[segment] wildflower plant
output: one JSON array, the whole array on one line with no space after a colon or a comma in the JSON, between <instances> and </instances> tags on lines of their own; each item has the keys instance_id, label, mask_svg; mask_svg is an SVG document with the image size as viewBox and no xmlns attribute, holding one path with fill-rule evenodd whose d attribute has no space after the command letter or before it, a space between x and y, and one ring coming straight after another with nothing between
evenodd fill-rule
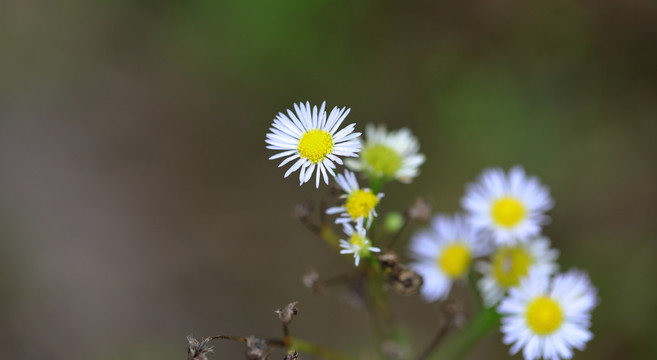
<instances>
[{"instance_id":1,"label":"wildflower plant","mask_svg":"<svg viewBox=\"0 0 657 360\"><path fill-rule=\"evenodd\" d=\"M336 107L327 115L325 102L319 108L306 102L276 116L266 138L267 148L279 152L269 159L284 159L279 166L291 164L284 177L298 170L301 186L315 174L315 188L322 182L331 185L319 203L319 212L311 200L296 205L294 213L301 223L329 245L336 256L347 255L352 257L344 272L324 278L314 271L303 276L303 283L315 293L330 295L334 288L342 287L351 303L366 307L373 325L375 342L351 354L308 342L291 334L290 324L299 311L296 301L276 310L283 327L283 337L266 340L255 337L218 335L199 340L189 337L188 359L204 360L215 349L208 343L215 338L245 342L247 359L268 359L278 347L285 351L284 359L300 359L306 354L325 359L460 359L484 336L498 329L511 354L522 352L524 359L571 359L574 355L573 349L582 350L593 337L590 329L591 313L597 303L597 293L586 273L575 269L558 275L558 250L551 248L550 240L541 233L548 220L546 213L554 204L548 189L534 176L529 176L517 165L507 173L497 168L484 170L477 181L467 185L460 212L432 216L430 203L418 198L404 211L390 211L381 218L379 206L385 199L382 190L390 182L409 183L420 174L419 169L426 159L415 136L407 129L388 131L384 125L367 125L364 140L354 124L341 127L350 110ZM419 301L437 303L442 318L435 319L436 335L427 346L412 348L407 331L397 321L401 316L390 304L391 293L418 297ZM407 250L401 245L408 227L415 224L423 227L410 236ZM453 292L454 287L461 287L463 291ZM350 169L337 169L342 164Z\"/></svg>"}]
</instances>

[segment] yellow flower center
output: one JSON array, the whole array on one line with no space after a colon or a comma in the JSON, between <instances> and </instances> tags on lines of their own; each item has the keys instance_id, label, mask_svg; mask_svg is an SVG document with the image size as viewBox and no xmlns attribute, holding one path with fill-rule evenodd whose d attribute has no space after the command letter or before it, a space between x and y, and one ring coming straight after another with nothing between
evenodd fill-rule
<instances>
[{"instance_id":1,"label":"yellow flower center","mask_svg":"<svg viewBox=\"0 0 657 360\"><path fill-rule=\"evenodd\" d=\"M563 310L559 304L552 298L545 296L539 296L530 302L527 308L525 315L528 326L533 332L539 335L546 335L551 333L558 329L562 325L564 318Z\"/></svg>"},{"instance_id":2,"label":"yellow flower center","mask_svg":"<svg viewBox=\"0 0 657 360\"><path fill-rule=\"evenodd\" d=\"M349 240L349 241L352 246L356 247L356 252L360 255L358 256L364 257L369 256L370 252L368 245L369 245L369 241L368 239L357 234L353 234Z\"/></svg>"},{"instance_id":3,"label":"yellow flower center","mask_svg":"<svg viewBox=\"0 0 657 360\"><path fill-rule=\"evenodd\" d=\"M471 261L471 253L468 247L464 244L456 242L446 246L443 251L441 256L438 260L440 268L451 278L457 278L462 276L466 273Z\"/></svg>"},{"instance_id":4,"label":"yellow flower center","mask_svg":"<svg viewBox=\"0 0 657 360\"><path fill-rule=\"evenodd\" d=\"M374 174L387 177L394 177L396 173L402 165L402 158L395 150L385 145L379 144L373 144L365 147L361 153L361 156L367 165L368 164Z\"/></svg>"},{"instance_id":5,"label":"yellow flower center","mask_svg":"<svg viewBox=\"0 0 657 360\"><path fill-rule=\"evenodd\" d=\"M498 199L493 203L492 210L492 215L493 219L498 225L509 228L515 226L525 218L526 212L526 207L516 198L507 196Z\"/></svg>"},{"instance_id":6,"label":"yellow flower center","mask_svg":"<svg viewBox=\"0 0 657 360\"><path fill-rule=\"evenodd\" d=\"M519 279L527 275L530 265L534 262L528 251L519 245L518 247L503 247L499 248L492 258L493 274L499 284L505 287L511 287L519 284Z\"/></svg>"},{"instance_id":7,"label":"yellow flower center","mask_svg":"<svg viewBox=\"0 0 657 360\"><path fill-rule=\"evenodd\" d=\"M365 247L367 239L357 234L353 234L355 235L352 235L349 241L351 245L361 248L361 249Z\"/></svg>"},{"instance_id":8,"label":"yellow flower center","mask_svg":"<svg viewBox=\"0 0 657 360\"><path fill-rule=\"evenodd\" d=\"M345 205L346 210L349 214L354 220L362 216L367 217L372 209L378 204L378 197L369 190L358 190L351 193L347 198Z\"/></svg>"},{"instance_id":9,"label":"yellow flower center","mask_svg":"<svg viewBox=\"0 0 657 360\"><path fill-rule=\"evenodd\" d=\"M333 140L328 131L316 129L306 132L300 139L297 149L301 157L307 159L315 164L324 159L333 149Z\"/></svg>"}]
</instances>

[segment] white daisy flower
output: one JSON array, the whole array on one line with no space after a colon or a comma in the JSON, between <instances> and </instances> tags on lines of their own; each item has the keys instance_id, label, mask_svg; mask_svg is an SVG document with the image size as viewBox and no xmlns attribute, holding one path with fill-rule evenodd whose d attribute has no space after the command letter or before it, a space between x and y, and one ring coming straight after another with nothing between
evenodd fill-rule
<instances>
[{"instance_id":1,"label":"white daisy flower","mask_svg":"<svg viewBox=\"0 0 657 360\"><path fill-rule=\"evenodd\" d=\"M344 175L338 174L335 179L339 186L347 193L340 198L346 199L344 205L336 207L332 207L326 210L326 214L342 214L336 219L336 223L343 223L353 221L355 222L358 218L365 217L368 221L366 228L370 225L372 220L377 215L375 208L378 204L380 200L384 195L383 193L374 194L369 188L360 189L355 174L349 170L345 170Z\"/></svg>"},{"instance_id":2,"label":"white daisy flower","mask_svg":"<svg viewBox=\"0 0 657 360\"><path fill-rule=\"evenodd\" d=\"M542 225L550 219L543 213L553 207L553 202L550 197L548 188L542 185L536 177L527 177L522 167L516 166L509 171L508 176L499 168L484 170L477 183L469 184L465 195L461 202L463 208L467 210L471 225L478 231L482 231L489 234L499 245L513 244L519 241L525 241L532 236L536 236L540 233Z\"/></svg>"},{"instance_id":3,"label":"white daisy flower","mask_svg":"<svg viewBox=\"0 0 657 360\"><path fill-rule=\"evenodd\" d=\"M372 178L378 178L386 180L396 179L404 183L410 183L414 177L418 175L420 165L424 163L426 157L422 154L418 153L419 145L417 138L413 136L409 130L405 128L395 131L388 132L385 126L381 125L377 127L369 123L366 128L366 140L363 145L363 149L358 160L350 159L346 161L346 165L351 169L355 171L362 171Z\"/></svg>"},{"instance_id":4,"label":"white daisy flower","mask_svg":"<svg viewBox=\"0 0 657 360\"><path fill-rule=\"evenodd\" d=\"M300 184L307 183L316 169L316 188L320 182L321 176L328 185L328 174L334 175L335 163L342 164L340 156L349 157L357 157L361 147L360 143L357 139L361 133L353 132L355 124L351 124L337 131L351 109L339 109L335 107L327 118L324 101L319 109L315 106L311 109L309 102L294 104L296 114L288 109L287 114L279 113L275 119L266 140L269 149L282 151L270 157L269 160L286 157L279 166L280 167L294 160L297 161L286 171L284 178L300 168Z\"/></svg>"},{"instance_id":5,"label":"white daisy flower","mask_svg":"<svg viewBox=\"0 0 657 360\"><path fill-rule=\"evenodd\" d=\"M527 277L520 280L520 286L511 288L508 297L503 300L497 309L502 316L503 343L513 344L509 352L513 355L522 348L525 360L532 360L541 358L554 360L569 359L573 356L572 347L583 351L586 343L594 336L589 332L591 312L597 303L597 291L591 284L587 274L576 270L557 275L551 281L548 273L532 270Z\"/></svg>"},{"instance_id":6,"label":"white daisy flower","mask_svg":"<svg viewBox=\"0 0 657 360\"><path fill-rule=\"evenodd\" d=\"M545 237L536 237L524 243L520 243L510 246L500 246L493 253L490 261L480 261L475 264L475 269L484 275L478 282L478 286L481 292L485 305L490 307L496 304L502 299L509 288L519 285L520 279L526 276L532 268L551 275L559 269L556 263L559 254L557 249L550 249L550 240Z\"/></svg>"},{"instance_id":7,"label":"white daisy flower","mask_svg":"<svg viewBox=\"0 0 657 360\"><path fill-rule=\"evenodd\" d=\"M420 274L424 280L421 290L423 297L428 301L434 301L446 298L450 291L453 282L465 278L468 272L473 258L485 255L488 251L488 246L478 239L464 217L459 214L452 217L444 216L437 216L433 218L429 229L422 230L413 236L409 245L410 255L416 261L410 264L411 268Z\"/></svg>"},{"instance_id":8,"label":"white daisy flower","mask_svg":"<svg viewBox=\"0 0 657 360\"><path fill-rule=\"evenodd\" d=\"M347 240L340 239L339 243L341 248L340 254L353 254L355 259L355 265L358 266L361 258L367 256L372 252L380 252L381 248L370 246L371 242L366 236L366 230L363 225L363 219L362 217L357 220L355 229L350 223L343 223L343 230L350 238Z\"/></svg>"}]
</instances>

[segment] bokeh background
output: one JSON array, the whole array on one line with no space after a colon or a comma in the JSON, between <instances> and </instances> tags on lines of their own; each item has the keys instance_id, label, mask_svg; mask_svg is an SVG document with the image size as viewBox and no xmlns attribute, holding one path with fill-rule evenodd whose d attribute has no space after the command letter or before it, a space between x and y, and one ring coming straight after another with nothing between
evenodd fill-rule
<instances>
[{"instance_id":1,"label":"bokeh background","mask_svg":"<svg viewBox=\"0 0 657 360\"><path fill-rule=\"evenodd\" d=\"M545 232L561 252L561 267L588 269L602 299L593 317L594 340L575 359L657 359L654 342L657 260L657 163L654 156L657 127L657 3L651 0L455 1L318 0L240 1L135 1L27 0L0 2L0 359L184 359L187 334L205 336L214 334L280 336L280 325L272 311L292 300L300 300L301 314L292 325L294 335L350 351L371 341L366 313L341 301L339 290L322 297L302 287L300 276L312 268L329 277L351 267L351 258L341 257L301 226L291 215L293 206L304 199L318 200L323 192L283 177L263 142L274 115L299 101L352 107L349 118L361 131L368 122L411 128L428 159L414 184L388 186L382 211L405 208L415 196L429 196L438 212L455 212L465 187L484 167L520 164L550 186L556 204ZM393 296L398 318L411 329L412 345L422 349L436 331L438 308L415 297ZM508 359L507 349L495 333L478 345L468 359ZM214 358L242 358L242 343L217 343Z\"/></svg>"}]
</instances>

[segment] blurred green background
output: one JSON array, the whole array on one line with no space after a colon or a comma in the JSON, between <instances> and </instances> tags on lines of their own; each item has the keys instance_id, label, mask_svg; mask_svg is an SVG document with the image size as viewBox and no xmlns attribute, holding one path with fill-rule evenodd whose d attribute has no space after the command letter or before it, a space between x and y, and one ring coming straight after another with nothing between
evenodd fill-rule
<instances>
[{"instance_id":1,"label":"blurred green background","mask_svg":"<svg viewBox=\"0 0 657 360\"><path fill-rule=\"evenodd\" d=\"M263 141L274 115L299 101L351 107L350 119L362 131L368 121L412 129L428 159L414 184L388 186L382 211L405 208L416 195L432 198L436 211L455 212L465 187L484 167L520 164L550 187L556 204L545 232L561 252L561 266L588 269L602 299L593 316L594 340L575 359L657 359L653 338L657 307L657 243L657 164L655 157L657 118L657 2L650 0L626 0L523 2L474 0L464 1L245 1L24 1L0 2L0 359L184 359L187 333L202 337L214 334L280 336L280 325L272 310L296 299L302 312L292 325L293 335L351 351L371 341L366 313L341 301L339 290L325 296L311 294L301 285L301 274L314 268L327 277L349 268L352 261L335 253L291 218L293 205L305 199L319 199L322 193L282 176ZM422 349L437 330L437 308L414 297L393 296L398 318L410 327L413 346ZM507 349L495 333L474 349L469 359L508 359ZM242 358L243 346L238 343L217 343L214 358Z\"/></svg>"}]
</instances>

